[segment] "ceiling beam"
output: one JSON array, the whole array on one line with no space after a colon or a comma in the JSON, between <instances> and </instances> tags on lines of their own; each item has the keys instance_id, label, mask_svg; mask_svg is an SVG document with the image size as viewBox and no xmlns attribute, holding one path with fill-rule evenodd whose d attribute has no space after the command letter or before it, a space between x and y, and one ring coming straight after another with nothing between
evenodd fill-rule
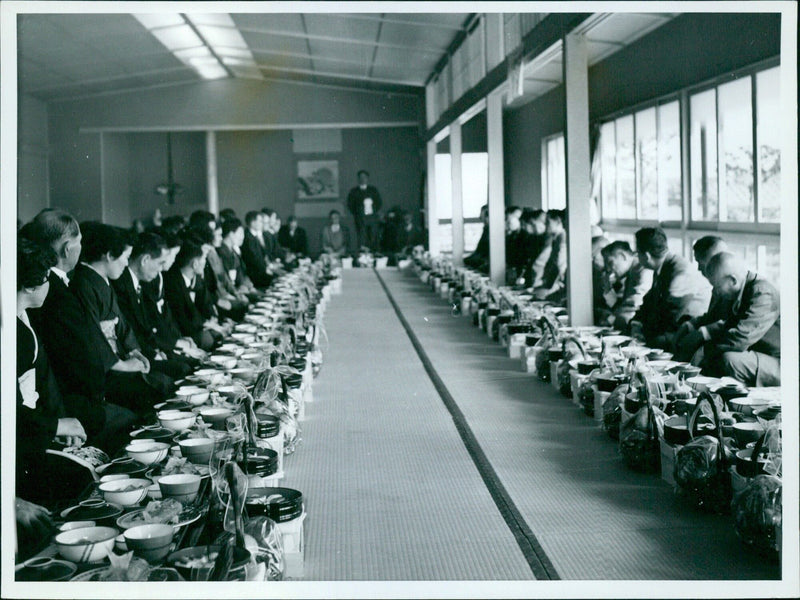
<instances>
[{"instance_id":1,"label":"ceiling beam","mask_svg":"<svg viewBox=\"0 0 800 600\"><path fill-rule=\"evenodd\" d=\"M382 20L378 23L378 28L375 39L375 45L370 63L367 74L370 79L372 76L378 51L379 48L377 44L379 43L384 21ZM381 18L385 15L381 12Z\"/></svg>"},{"instance_id":2,"label":"ceiling beam","mask_svg":"<svg viewBox=\"0 0 800 600\"><path fill-rule=\"evenodd\" d=\"M292 32L253 27L238 27L239 31L244 32L308 40L310 39L336 43L368 46L373 47L377 42L372 41L330 36ZM439 55L447 50L447 48L438 48L415 45L411 46L387 43L383 42L376 45L383 48L412 51L423 53Z\"/></svg>"},{"instance_id":3,"label":"ceiling beam","mask_svg":"<svg viewBox=\"0 0 800 600\"><path fill-rule=\"evenodd\" d=\"M312 60L313 56L305 53L259 49L250 48L254 56L261 55L267 55L279 57L286 57L306 59ZM326 56L325 55L324 60L330 62L345 64L360 65L364 65L363 61L359 61L336 57ZM414 70L424 76L427 75L427 68L423 67L414 67Z\"/></svg>"},{"instance_id":4,"label":"ceiling beam","mask_svg":"<svg viewBox=\"0 0 800 600\"><path fill-rule=\"evenodd\" d=\"M66 84L22 90L26 93L46 93L77 86L110 83L116 81L122 81L126 79L179 72L188 72L196 74L195 70L188 66L182 64L178 67L174 67L151 70L104 77L87 79L80 81L76 81Z\"/></svg>"},{"instance_id":5,"label":"ceiling beam","mask_svg":"<svg viewBox=\"0 0 800 600\"><path fill-rule=\"evenodd\" d=\"M262 66L259 65L259 69L267 72L272 71L301 74L310 76L317 75L336 78L398 85L411 86L419 88L423 87L422 81L393 80L357 75L328 72L290 67Z\"/></svg>"},{"instance_id":6,"label":"ceiling beam","mask_svg":"<svg viewBox=\"0 0 800 600\"><path fill-rule=\"evenodd\" d=\"M374 21L379 21L401 25L424 27L444 29L450 31L459 31L463 29L463 26L459 25L450 25L441 23L437 23L397 19L389 17L387 17L385 13L378 17L370 15L353 14L341 15L336 15L347 18Z\"/></svg>"}]
</instances>

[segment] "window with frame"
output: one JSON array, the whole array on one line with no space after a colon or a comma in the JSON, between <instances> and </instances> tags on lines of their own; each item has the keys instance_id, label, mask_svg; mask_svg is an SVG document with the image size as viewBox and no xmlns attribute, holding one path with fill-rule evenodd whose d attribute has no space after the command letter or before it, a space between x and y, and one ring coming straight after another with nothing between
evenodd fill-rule
<instances>
[{"instance_id":1,"label":"window with frame","mask_svg":"<svg viewBox=\"0 0 800 600\"><path fill-rule=\"evenodd\" d=\"M690 201L692 222L763 223L778 223L780 219L780 67L775 66L755 73L743 75L725 83L691 94L689 99L690 123Z\"/></svg>"},{"instance_id":2,"label":"window with frame","mask_svg":"<svg viewBox=\"0 0 800 600\"><path fill-rule=\"evenodd\" d=\"M663 221L681 221L682 209L680 138L680 110L679 101L675 100L640 110L632 114L624 115L601 125L599 150L600 156L602 214L605 219Z\"/></svg>"},{"instance_id":3,"label":"window with frame","mask_svg":"<svg viewBox=\"0 0 800 600\"><path fill-rule=\"evenodd\" d=\"M563 133L552 136L544 139L542 143L542 206L545 210L566 208L566 180L565 157L565 141Z\"/></svg>"},{"instance_id":4,"label":"window with frame","mask_svg":"<svg viewBox=\"0 0 800 600\"><path fill-rule=\"evenodd\" d=\"M603 220L747 224L780 222L780 66L754 72L742 74L723 83L689 93L684 109L679 99L657 103L603 123L600 128L601 196ZM683 176L681 164L681 110L688 110L688 172L689 214L683 215Z\"/></svg>"}]
</instances>

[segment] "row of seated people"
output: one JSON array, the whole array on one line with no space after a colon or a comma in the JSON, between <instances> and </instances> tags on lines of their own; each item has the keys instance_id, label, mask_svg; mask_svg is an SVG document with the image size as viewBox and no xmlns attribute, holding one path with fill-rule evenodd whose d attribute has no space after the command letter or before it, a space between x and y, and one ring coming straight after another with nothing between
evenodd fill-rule
<instances>
[{"instance_id":1,"label":"row of seated people","mask_svg":"<svg viewBox=\"0 0 800 600\"><path fill-rule=\"evenodd\" d=\"M54 461L46 452L50 447L69 452L87 444L114 456L129 439L130 430L152 420L154 405L173 396L176 381L189 375L242 317L249 303L261 298L267 285L258 286L250 280L242 259L245 228L235 215L228 214L221 226L211 213L196 212L179 232L172 225L138 234L97 222L78 223L69 213L58 209L46 209L19 230L17 253L17 495L20 500L51 507L74 492L58 471L63 462Z\"/></svg>"},{"instance_id":2,"label":"row of seated people","mask_svg":"<svg viewBox=\"0 0 800 600\"><path fill-rule=\"evenodd\" d=\"M677 359L700 366L704 375L732 377L747 385L769 386L780 384L780 294L770 282L747 269L741 260L729 252L724 240L716 236L706 236L695 243L693 250L697 266L668 250L666 233L661 228L642 228L636 234L636 249L623 241L610 242L598 227L593 227L591 243L595 322L634 336L651 346L666 349ZM559 304L565 303L567 260L566 213L558 210L544 211L511 206L506 209L506 247L507 281L531 288L536 298ZM488 230L488 206L481 210L484 230L475 252L465 258L465 265L485 272L488 268L489 253Z\"/></svg>"},{"instance_id":3,"label":"row of seated people","mask_svg":"<svg viewBox=\"0 0 800 600\"><path fill-rule=\"evenodd\" d=\"M661 228L643 228L635 233L636 251L625 241L610 242L605 238L593 240L593 262L595 286L595 318L597 324L608 325L639 338L649 346L661 348L673 353L675 359L700 366L704 375L719 377L728 376L750 386L780 386L780 294L773 284L746 267L741 259L729 252L725 241L717 236L706 236L694 242L693 253L697 266L668 250L666 233Z\"/></svg>"},{"instance_id":4,"label":"row of seated people","mask_svg":"<svg viewBox=\"0 0 800 600\"><path fill-rule=\"evenodd\" d=\"M521 285L532 288L534 297L562 305L566 300L567 247L566 218L566 211L560 210L543 211L511 206L506 208L505 223L506 274L508 283ZM474 252L464 259L465 265L484 272L488 271L489 257L488 206L481 208L481 218L484 224L483 232Z\"/></svg>"}]
</instances>

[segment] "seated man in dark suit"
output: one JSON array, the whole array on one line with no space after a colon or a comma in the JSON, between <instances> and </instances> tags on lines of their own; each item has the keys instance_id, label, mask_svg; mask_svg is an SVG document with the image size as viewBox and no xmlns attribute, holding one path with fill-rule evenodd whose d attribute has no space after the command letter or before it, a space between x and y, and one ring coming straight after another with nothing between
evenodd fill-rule
<instances>
[{"instance_id":1,"label":"seated man in dark suit","mask_svg":"<svg viewBox=\"0 0 800 600\"><path fill-rule=\"evenodd\" d=\"M224 270L237 294L242 294L252 302L257 301L263 294L257 290L248 276L241 255L241 248L245 238L244 226L239 219L232 217L222 223L222 242L217 249Z\"/></svg>"},{"instance_id":2,"label":"seated man in dark suit","mask_svg":"<svg viewBox=\"0 0 800 600\"><path fill-rule=\"evenodd\" d=\"M127 407L143 418L151 409L153 405L166 399L174 391L173 379L151 368L151 363L142 352L133 332L119 307L115 293L109 281L120 277L127 264L132 248L126 232L105 224L90 222L83 225L84 241L81 260L74 272L71 287L92 323L103 333L106 342L93 350L102 354L107 365L106 384L107 395L117 403Z\"/></svg>"},{"instance_id":3,"label":"seated man in dark suit","mask_svg":"<svg viewBox=\"0 0 800 600\"><path fill-rule=\"evenodd\" d=\"M191 337L203 350L210 350L221 337L213 326L213 305L207 301L205 288L201 283L206 261L202 247L187 239L182 244L173 266L164 276L164 288L166 300L182 335Z\"/></svg>"},{"instance_id":4,"label":"seated man in dark suit","mask_svg":"<svg viewBox=\"0 0 800 600\"><path fill-rule=\"evenodd\" d=\"M303 228L298 226L298 222L296 216L290 216L287 221L287 224L280 228L278 235L278 243L283 247L300 256L308 256L308 242L306 232Z\"/></svg>"},{"instance_id":5,"label":"seated man in dark suit","mask_svg":"<svg viewBox=\"0 0 800 600\"><path fill-rule=\"evenodd\" d=\"M273 277L271 266L266 257L263 236L263 217L261 213L256 211L249 211L245 217L245 235L241 251L242 259L246 267L248 276L256 287L261 290L266 289L271 284Z\"/></svg>"},{"instance_id":6,"label":"seated man in dark suit","mask_svg":"<svg viewBox=\"0 0 800 600\"><path fill-rule=\"evenodd\" d=\"M472 253L464 258L464 264L468 267L486 273L489 269L489 233L488 210L488 205L484 205L480 211L480 217L483 223L483 228L481 236L475 249Z\"/></svg>"},{"instance_id":7,"label":"seated man in dark suit","mask_svg":"<svg viewBox=\"0 0 800 600\"><path fill-rule=\"evenodd\" d=\"M715 376L730 376L749 386L779 386L781 382L780 371L780 293L772 284L746 268L740 259L727 252L721 252L709 260L706 271L717 295L726 302L728 309L724 319L715 326L701 327L699 331L705 341L703 365L705 373Z\"/></svg>"},{"instance_id":8,"label":"seated man in dark suit","mask_svg":"<svg viewBox=\"0 0 800 600\"><path fill-rule=\"evenodd\" d=\"M621 331L628 330L628 324L642 304L644 297L652 285L653 271L643 268L627 242L623 241L614 241L601 250L606 271L614 278L609 290L605 290L606 302L609 307L608 313L604 320L597 323L600 325L609 325Z\"/></svg>"},{"instance_id":9,"label":"seated man in dark suit","mask_svg":"<svg viewBox=\"0 0 800 600\"><path fill-rule=\"evenodd\" d=\"M170 346L162 345L156 335L157 327L151 320L145 307L146 300L143 291L143 284L153 281L159 274L163 263L169 253L166 243L161 237L154 233L145 233L138 236L134 242L128 265L118 279L112 281L112 286L115 290L119 306L143 353L150 362L151 367L175 379L180 379L191 373L192 369L189 363L174 354L174 344Z\"/></svg>"},{"instance_id":10,"label":"seated man in dark suit","mask_svg":"<svg viewBox=\"0 0 800 600\"><path fill-rule=\"evenodd\" d=\"M103 354L95 350L106 344L101 332L89 319L78 299L69 287L69 276L78 262L82 247L82 237L78 223L70 214L58 209L45 209L23 228L20 235L54 251L58 262L50 269L48 294L41 308L28 310L31 322L47 354L61 392L66 411L80 420L85 429L91 444L113 454L129 439L128 434L138 418L128 409L108 401L106 394L106 365Z\"/></svg>"},{"instance_id":11,"label":"seated man in dark suit","mask_svg":"<svg viewBox=\"0 0 800 600\"><path fill-rule=\"evenodd\" d=\"M636 232L637 255L641 265L654 271L653 284L645 296L641 306L630 323L632 334L636 337L642 337L649 346L661 348L672 351L676 332L683 316L694 317L706 313L711 293L711 286L693 265L668 250L666 233L659 228L643 228Z\"/></svg>"},{"instance_id":12,"label":"seated man in dark suit","mask_svg":"<svg viewBox=\"0 0 800 600\"><path fill-rule=\"evenodd\" d=\"M711 298L707 312L699 317L686 318L678 330L675 337L675 360L690 361L694 364L698 364L703 360L702 351L698 352L704 344L704 337L699 333L702 327L712 330L721 327L730 310L731 300L722 298L712 290ZM712 257L721 252L727 251L727 244L718 236L705 236L694 243L693 252L699 270L708 280L707 266Z\"/></svg>"}]
</instances>

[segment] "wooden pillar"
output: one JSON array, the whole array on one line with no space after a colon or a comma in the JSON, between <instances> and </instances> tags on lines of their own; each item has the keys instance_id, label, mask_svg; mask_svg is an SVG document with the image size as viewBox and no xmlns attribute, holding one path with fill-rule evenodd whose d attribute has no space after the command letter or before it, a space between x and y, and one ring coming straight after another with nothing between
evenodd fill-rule
<instances>
[{"instance_id":1,"label":"wooden pillar","mask_svg":"<svg viewBox=\"0 0 800 600\"><path fill-rule=\"evenodd\" d=\"M494 91L487 98L487 138L488 160L488 190L489 224L490 272L491 280L498 285L505 285L506 260L505 253L505 207L504 184L503 147L503 126L502 121L503 91Z\"/></svg>"},{"instance_id":2,"label":"wooden pillar","mask_svg":"<svg viewBox=\"0 0 800 600\"><path fill-rule=\"evenodd\" d=\"M462 150L462 129L461 124L457 119L450 127L450 142L452 195L452 255L453 263L458 266L463 265L464 243L463 204Z\"/></svg>"},{"instance_id":3,"label":"wooden pillar","mask_svg":"<svg viewBox=\"0 0 800 600\"><path fill-rule=\"evenodd\" d=\"M206 131L206 150L207 172L207 181L208 211L217 216L219 212L218 183L217 168L216 137L214 131Z\"/></svg>"},{"instance_id":4,"label":"wooden pillar","mask_svg":"<svg viewBox=\"0 0 800 600\"><path fill-rule=\"evenodd\" d=\"M435 256L439 254L439 231L437 211L436 185L435 162L437 144L434 140L430 140L427 144L427 192L425 196L425 200L426 220L428 232L428 246L431 256Z\"/></svg>"},{"instance_id":5,"label":"wooden pillar","mask_svg":"<svg viewBox=\"0 0 800 600\"><path fill-rule=\"evenodd\" d=\"M590 201L591 195L591 165L589 137L588 71L586 39L582 35L568 34L564 37L563 46L564 51L563 70L565 89L565 111L566 115L565 136L568 256L567 287L567 299L571 326L584 326L593 324L593 298L592 279Z\"/></svg>"}]
</instances>

